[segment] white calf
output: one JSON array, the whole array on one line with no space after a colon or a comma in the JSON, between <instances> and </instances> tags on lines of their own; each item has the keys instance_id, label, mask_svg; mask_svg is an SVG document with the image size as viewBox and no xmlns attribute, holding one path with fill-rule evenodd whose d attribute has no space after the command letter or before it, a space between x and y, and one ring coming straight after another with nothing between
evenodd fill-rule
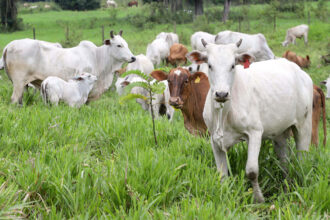
<instances>
[{"instance_id":1,"label":"white calf","mask_svg":"<svg viewBox=\"0 0 330 220\"><path fill-rule=\"evenodd\" d=\"M85 103L86 103L89 94L92 89L94 84L98 77L88 73L84 73L67 82L60 78L52 76L48 77L42 82L41 87L41 94L45 103L50 102L53 104L58 105L58 102L62 100L72 107L79 107Z\"/></svg>"},{"instance_id":2,"label":"white calf","mask_svg":"<svg viewBox=\"0 0 330 220\"><path fill-rule=\"evenodd\" d=\"M288 46L288 44L293 43L291 44L296 44L296 38L300 38L304 37L304 42L306 46L308 42L308 33L309 29L308 25L303 24L291 28L287 30L287 32L285 40L282 44L284 47Z\"/></svg>"}]
</instances>

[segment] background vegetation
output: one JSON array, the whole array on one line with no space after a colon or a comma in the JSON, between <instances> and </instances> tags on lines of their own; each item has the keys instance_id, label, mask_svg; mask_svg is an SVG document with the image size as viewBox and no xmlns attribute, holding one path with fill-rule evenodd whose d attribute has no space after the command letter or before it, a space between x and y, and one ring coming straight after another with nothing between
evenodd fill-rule
<instances>
[{"instance_id":1,"label":"background vegetation","mask_svg":"<svg viewBox=\"0 0 330 220\"><path fill-rule=\"evenodd\" d=\"M284 184L279 165L270 142L264 142L260 156L260 183L266 198L266 204L253 204L251 187L245 175L245 166L247 154L245 143L238 144L230 150L229 155L231 168L233 175L222 182L217 172L209 140L192 136L184 128L181 113L176 112L172 123L165 118L155 121L159 147L154 147L150 115L133 102L123 105L118 104L119 99L112 88L99 99L79 109L73 109L63 105L51 108L44 105L39 94L34 94L30 91L24 95L24 107L19 107L9 104L13 86L5 73L1 70L0 96L0 218L52 218L175 219L325 219L329 219L330 195L329 180L330 176L329 141L326 147L312 148L302 161L298 161L293 152L289 166L290 180ZM320 56L330 52L330 24L318 16L318 2L305 2L302 14L285 11L278 12L275 31L272 22L264 14L268 11L267 5L256 5L232 7L228 23L222 24L221 17L222 5L205 8L205 15L195 21L191 19L175 25L172 19L165 22L144 21L138 26L132 16L149 20L153 5L147 5L137 8L102 9L91 11L31 11L20 8L19 18L23 18L25 25L24 30L0 34L0 49L13 40L32 37L32 28L36 27L36 39L54 42L66 41L66 30L69 26L69 41L91 40L98 45L102 44L101 25L105 27L107 39L109 30L124 30L123 36L134 54L145 53L147 44L151 42L160 31L176 31L182 43L190 49L190 37L193 32L199 30L207 30L214 34L225 29L250 33L263 33L275 54L280 57L288 49L295 51L300 55L310 55L312 64L308 72L316 85L330 74L330 67L321 63ZM280 44L284 39L287 28L303 23L308 23L308 13L310 13L310 23L309 44L306 48L302 40L297 40L297 44L284 49ZM330 116L327 115L327 132L329 137L330 123ZM245 16L239 27L238 19L243 12ZM288 185L288 192L283 192L283 184ZM330 102L327 100L327 113L330 113ZM325 2L323 7L329 8L329 2ZM320 139L323 135L320 128Z\"/></svg>"}]
</instances>

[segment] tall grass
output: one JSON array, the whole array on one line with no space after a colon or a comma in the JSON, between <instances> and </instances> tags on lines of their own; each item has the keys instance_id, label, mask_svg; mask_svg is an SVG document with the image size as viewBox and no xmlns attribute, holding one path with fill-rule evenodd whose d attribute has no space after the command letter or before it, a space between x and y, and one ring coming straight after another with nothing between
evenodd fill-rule
<instances>
[{"instance_id":1,"label":"tall grass","mask_svg":"<svg viewBox=\"0 0 330 220\"><path fill-rule=\"evenodd\" d=\"M251 185L245 176L245 165L247 156L246 143L236 144L228 154L233 175L221 181L215 163L209 140L191 136L184 128L180 112L176 112L172 123L165 118L156 121L159 147L154 146L149 114L133 103L119 106L117 94L110 89L97 101L88 104L79 109L73 109L63 104L53 108L44 105L39 94L33 95L32 91L24 94L24 107L19 107L9 104L12 89L12 85L5 73L1 70L0 96L0 218L59 218L164 219L329 219L330 196L329 179L330 175L329 142L326 147L312 148L300 162L296 157L293 140L289 143L292 151L288 168L289 178L284 182L280 164L269 141L264 142L259 158L261 187L266 197L266 204L253 204ZM64 29L60 24L66 21L82 32L82 38L101 45L101 25L105 25L106 29L124 30L124 36L134 54L145 53L146 46L160 31L173 31L173 24L154 25L152 29L139 30L125 21L125 17L130 13L137 13L140 9L118 8L116 22L108 21L110 10L103 10L84 12L55 11L21 15L25 23L36 27L38 39L59 42L65 38ZM330 67L321 65L319 56L328 52L330 25L312 17L308 48L299 39L296 46L290 45L288 49L296 51L300 55L309 54L312 60L311 68L307 70L316 84L328 76ZM254 14L264 7L259 5L250 7L250 30L242 29L246 33L264 33L271 48L278 57L286 50L280 44L284 39L286 29L294 25L307 22L305 18L297 18L292 14L283 14L278 20L277 30L273 31L273 26ZM13 33L0 34L0 47L2 48L10 41L32 36L32 29L27 29ZM190 47L189 37L194 31L194 24L177 25L177 31L183 43ZM214 33L227 29L238 30L237 22L233 21L226 25L213 21L208 24L214 27ZM327 131L329 135L330 117L327 116ZM330 104L327 100L327 112L330 113Z\"/></svg>"}]
</instances>

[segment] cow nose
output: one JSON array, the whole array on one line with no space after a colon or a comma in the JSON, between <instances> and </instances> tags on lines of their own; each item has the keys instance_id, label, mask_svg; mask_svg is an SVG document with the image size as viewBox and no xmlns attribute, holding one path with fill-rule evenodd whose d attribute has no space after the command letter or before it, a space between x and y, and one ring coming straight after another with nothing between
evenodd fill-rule
<instances>
[{"instance_id":1,"label":"cow nose","mask_svg":"<svg viewBox=\"0 0 330 220\"><path fill-rule=\"evenodd\" d=\"M131 57L131 62L130 63L137 61L136 60L136 58L135 57Z\"/></svg>"},{"instance_id":2,"label":"cow nose","mask_svg":"<svg viewBox=\"0 0 330 220\"><path fill-rule=\"evenodd\" d=\"M216 99L216 101L220 102L224 102L227 101L228 97L229 92L228 94L228 92L217 92L215 93Z\"/></svg>"},{"instance_id":3,"label":"cow nose","mask_svg":"<svg viewBox=\"0 0 330 220\"><path fill-rule=\"evenodd\" d=\"M179 107L180 104L179 103L180 100L179 97L170 97L170 98L169 102L171 106L176 107L176 108Z\"/></svg>"}]
</instances>

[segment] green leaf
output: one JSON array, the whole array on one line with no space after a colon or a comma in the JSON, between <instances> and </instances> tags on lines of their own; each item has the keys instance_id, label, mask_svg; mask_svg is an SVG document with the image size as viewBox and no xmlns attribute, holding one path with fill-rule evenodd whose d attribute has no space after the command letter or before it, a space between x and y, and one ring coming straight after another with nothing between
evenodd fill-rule
<instances>
[{"instance_id":1,"label":"green leaf","mask_svg":"<svg viewBox=\"0 0 330 220\"><path fill-rule=\"evenodd\" d=\"M159 94L163 93L166 87L164 83L159 83L159 81L156 82L152 84L151 85L151 89L152 93L157 94Z\"/></svg>"},{"instance_id":2,"label":"green leaf","mask_svg":"<svg viewBox=\"0 0 330 220\"><path fill-rule=\"evenodd\" d=\"M129 91L133 90L131 89L135 87L140 87L145 89L149 91L150 87L149 89L149 84L146 82L134 82L129 84L125 87L125 91L131 92Z\"/></svg>"},{"instance_id":3,"label":"green leaf","mask_svg":"<svg viewBox=\"0 0 330 220\"><path fill-rule=\"evenodd\" d=\"M163 67L153 70L155 71L160 70L161 71L165 71L163 72L169 73L172 68L170 67Z\"/></svg>"},{"instance_id":4,"label":"green leaf","mask_svg":"<svg viewBox=\"0 0 330 220\"><path fill-rule=\"evenodd\" d=\"M127 76L131 74L135 74L139 76L147 81L151 81L153 79L149 77L149 76L142 72L138 70L131 70L129 71L128 71L122 74L121 76L122 78Z\"/></svg>"},{"instance_id":5,"label":"green leaf","mask_svg":"<svg viewBox=\"0 0 330 220\"><path fill-rule=\"evenodd\" d=\"M129 94L120 98L119 102L121 105L130 100L139 98L145 100L147 100L147 97L144 96L139 94L135 94L129 93Z\"/></svg>"}]
</instances>

